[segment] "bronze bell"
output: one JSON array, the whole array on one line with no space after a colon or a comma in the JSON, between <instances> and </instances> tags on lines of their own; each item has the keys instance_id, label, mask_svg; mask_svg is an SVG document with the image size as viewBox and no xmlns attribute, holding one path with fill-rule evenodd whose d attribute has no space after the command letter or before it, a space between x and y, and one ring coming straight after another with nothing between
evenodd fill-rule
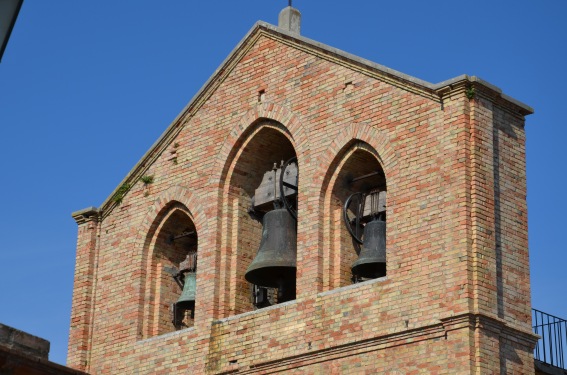
<instances>
[{"instance_id":1,"label":"bronze bell","mask_svg":"<svg viewBox=\"0 0 567 375\"><path fill-rule=\"evenodd\" d=\"M278 288L278 302L295 299L296 262L297 241L296 228L296 221L286 209L275 209L265 214L263 221L262 237L260 246L256 256L248 268L245 275L245 279L251 283L265 287Z\"/></svg>"},{"instance_id":2,"label":"bronze bell","mask_svg":"<svg viewBox=\"0 0 567 375\"><path fill-rule=\"evenodd\" d=\"M190 310L194 309L195 302L196 286L196 272L188 272L184 274L184 284L182 293L180 297L175 304L176 304L176 309Z\"/></svg>"},{"instance_id":3,"label":"bronze bell","mask_svg":"<svg viewBox=\"0 0 567 375\"><path fill-rule=\"evenodd\" d=\"M354 276L365 278L376 278L386 276L386 222L376 218L366 224L363 233L363 245L358 258L352 265L352 272Z\"/></svg>"},{"instance_id":4,"label":"bronze bell","mask_svg":"<svg viewBox=\"0 0 567 375\"><path fill-rule=\"evenodd\" d=\"M195 251L189 253L184 261L180 263L180 270L174 277L179 284L183 283L183 289L178 301L172 304L173 320L174 326L179 329L183 327L183 321L186 311L190 311L192 319L194 316L196 293L196 276L197 252Z\"/></svg>"}]
</instances>

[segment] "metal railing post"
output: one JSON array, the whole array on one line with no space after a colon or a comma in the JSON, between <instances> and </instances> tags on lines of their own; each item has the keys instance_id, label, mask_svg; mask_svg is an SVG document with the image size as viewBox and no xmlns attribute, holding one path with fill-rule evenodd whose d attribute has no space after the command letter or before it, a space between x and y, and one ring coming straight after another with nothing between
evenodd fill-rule
<instances>
[{"instance_id":1,"label":"metal railing post","mask_svg":"<svg viewBox=\"0 0 567 375\"><path fill-rule=\"evenodd\" d=\"M563 349L567 346L567 320L543 312L536 309L532 309L532 321L534 333L541 336L541 338L536 345L534 351L534 358L540 361L556 367L565 368L567 352Z\"/></svg>"}]
</instances>

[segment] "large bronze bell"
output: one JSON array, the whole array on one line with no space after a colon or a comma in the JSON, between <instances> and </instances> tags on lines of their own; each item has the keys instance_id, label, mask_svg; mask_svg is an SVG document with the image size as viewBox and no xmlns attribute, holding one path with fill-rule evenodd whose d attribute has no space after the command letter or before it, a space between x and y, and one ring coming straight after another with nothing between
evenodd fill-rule
<instances>
[{"instance_id":1,"label":"large bronze bell","mask_svg":"<svg viewBox=\"0 0 567 375\"><path fill-rule=\"evenodd\" d=\"M263 219L262 239L258 252L256 256L248 268L245 275L246 280L253 284L265 287L278 288L278 302L294 299L295 295L297 237L296 232L296 221L286 209L277 209L267 212Z\"/></svg>"},{"instance_id":2,"label":"large bronze bell","mask_svg":"<svg viewBox=\"0 0 567 375\"><path fill-rule=\"evenodd\" d=\"M363 233L363 245L358 258L352 265L352 272L354 276L365 278L374 278L386 276L386 222L376 218L366 224Z\"/></svg>"}]
</instances>

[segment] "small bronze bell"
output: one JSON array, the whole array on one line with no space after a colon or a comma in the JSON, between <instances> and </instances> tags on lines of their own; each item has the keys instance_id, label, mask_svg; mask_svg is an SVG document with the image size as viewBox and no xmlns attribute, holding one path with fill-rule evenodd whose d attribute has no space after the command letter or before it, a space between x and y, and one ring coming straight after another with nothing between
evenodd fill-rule
<instances>
[{"instance_id":1,"label":"small bronze bell","mask_svg":"<svg viewBox=\"0 0 567 375\"><path fill-rule=\"evenodd\" d=\"M189 253L184 261L180 263L180 271L174 278L179 282L180 280L183 284L183 289L178 301L172 304L173 316L173 323L176 328L180 329L183 325L183 321L186 311L190 311L192 319L194 316L196 293L196 272L197 253L193 252Z\"/></svg>"},{"instance_id":2,"label":"small bronze bell","mask_svg":"<svg viewBox=\"0 0 567 375\"><path fill-rule=\"evenodd\" d=\"M196 272L188 272L184 274L184 284L182 293L180 297L175 304L176 304L176 309L193 310L195 305L196 283Z\"/></svg>"}]
</instances>

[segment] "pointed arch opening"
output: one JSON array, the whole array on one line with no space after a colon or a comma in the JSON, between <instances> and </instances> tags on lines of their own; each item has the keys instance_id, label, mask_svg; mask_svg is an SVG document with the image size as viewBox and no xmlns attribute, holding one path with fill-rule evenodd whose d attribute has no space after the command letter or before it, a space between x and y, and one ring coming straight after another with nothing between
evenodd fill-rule
<instances>
[{"instance_id":1,"label":"pointed arch opening","mask_svg":"<svg viewBox=\"0 0 567 375\"><path fill-rule=\"evenodd\" d=\"M170 202L158 215L153 226L154 230L149 233L150 237L146 277L144 323L143 331L146 338L171 332L184 328L192 327L194 323L194 309L177 309L177 315L174 306L179 303L183 293L187 298L187 291L184 287L188 280L187 272L182 272L182 263L187 261L190 254L198 255L198 237L193 218L189 210L182 204L178 202ZM193 307L196 296L196 274L197 270L194 266L192 270L194 274L193 283Z\"/></svg>"},{"instance_id":2,"label":"pointed arch opening","mask_svg":"<svg viewBox=\"0 0 567 375\"><path fill-rule=\"evenodd\" d=\"M385 225L381 224L384 233L374 234L365 233L365 225L374 220L386 221L385 198L387 189L386 176L379 156L375 149L366 143L361 141L354 140L343 148L331 164L324 186L324 194L325 220L323 228L323 239L325 255L323 259L323 289L328 290L345 286L368 279L385 275L385 244L384 248L384 265L378 264L374 250L370 260L372 272L360 272L360 264L368 262L367 252L369 241L385 240Z\"/></svg>"},{"instance_id":3,"label":"pointed arch opening","mask_svg":"<svg viewBox=\"0 0 567 375\"><path fill-rule=\"evenodd\" d=\"M261 289L247 280L246 275L250 266L258 254L261 244L266 240L266 233L275 227L266 228L264 219L269 212L273 212L278 208L284 211L283 204L275 202L278 195L272 188L277 185L282 166L285 162L297 157L291 136L283 125L271 120L262 119L252 125L236 148L227 168L222 200L222 229L221 239L222 247L221 268L227 270L225 279L221 282L221 288L227 291L220 302L225 316L239 314L295 298L295 268L293 272L293 282L280 289L278 296L278 288L266 287ZM293 218L287 225L293 225L293 239L289 239L295 267L296 245L296 222ZM293 209L297 210L297 191L285 195ZM280 294L283 289L287 289L287 295ZM297 162L294 168L297 172ZM282 213L288 218L288 214Z\"/></svg>"}]
</instances>

